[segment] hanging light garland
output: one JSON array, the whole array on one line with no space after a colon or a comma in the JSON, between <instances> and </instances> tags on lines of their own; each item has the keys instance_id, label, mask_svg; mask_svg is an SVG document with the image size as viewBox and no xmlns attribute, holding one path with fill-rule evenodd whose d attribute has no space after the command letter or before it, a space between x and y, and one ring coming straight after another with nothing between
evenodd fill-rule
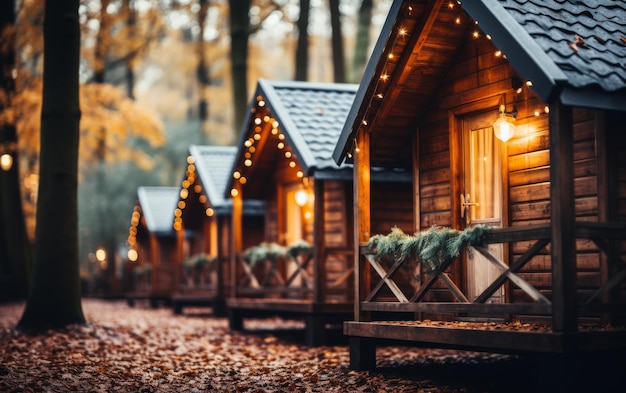
<instances>
[{"instance_id":1,"label":"hanging light garland","mask_svg":"<svg viewBox=\"0 0 626 393\"><path fill-rule=\"evenodd\" d=\"M173 228L177 231L184 229L184 222L183 215L184 211L189 205L187 199L193 194L197 195L198 201L204 209L206 217L212 217L216 214L214 210L210 205L208 199L204 193L203 194L204 189L198 176L195 163L195 158L190 155L187 158L187 167L185 177L181 183L181 189L179 193L179 201L174 212L174 219Z\"/></svg>"},{"instance_id":2,"label":"hanging light garland","mask_svg":"<svg viewBox=\"0 0 626 393\"><path fill-rule=\"evenodd\" d=\"M137 227L139 226L142 215L142 211L140 206L136 205L133 210L133 212L131 215L131 224L129 228L129 234L127 239L127 243L130 251L131 250L137 251L137 239L136 239L138 231Z\"/></svg>"},{"instance_id":3,"label":"hanging light garland","mask_svg":"<svg viewBox=\"0 0 626 393\"><path fill-rule=\"evenodd\" d=\"M385 59L380 75L376 77L376 85L374 86L373 93L364 112L360 125L353 133L353 145L347 154L347 158L352 158L354 154L359 152L359 148L356 142L356 134L363 128L367 127L370 123L369 118L374 100L382 101L389 86L388 82L390 78L391 73L395 72L395 64L390 61L400 57L395 53L401 53L405 50L407 36L411 34L403 25L397 28L396 34L393 38L387 54L384 54L380 57ZM459 9L459 13L454 19L455 25L461 25L467 16L458 6L463 3L459 0L450 0L444 7L450 10ZM473 22L475 27L471 32L472 38L476 40L484 36L487 40L491 40L491 36L487 34L482 34L478 26L478 21ZM534 115L538 116L544 113L549 113L549 108L547 105L542 109L538 109L534 110ZM496 50L494 55L506 61L506 55L500 50ZM406 16L413 17L413 5L408 5L406 12ZM524 86L528 88L532 87L532 81L525 81Z\"/></svg>"},{"instance_id":4,"label":"hanging light garland","mask_svg":"<svg viewBox=\"0 0 626 393\"><path fill-rule=\"evenodd\" d=\"M256 97L257 103L256 108L252 108L252 113L256 115L253 120L253 131L249 137L245 140L243 146L245 150L243 153L243 167L238 168L233 172L232 176L240 185L244 185L248 182L248 178L243 174L247 172L247 168L252 168L255 162L254 157L260 144L271 146L269 143L275 144L277 150L283 152L280 154L287 162L287 166L295 171L296 178L304 179L304 173L298 163L296 155L286 143L286 136L281 131L279 122L268 114L270 108L267 108L265 99L260 95ZM238 196L240 192L237 188L232 188L230 193L232 197ZM262 130L268 130L265 134Z\"/></svg>"}]
</instances>

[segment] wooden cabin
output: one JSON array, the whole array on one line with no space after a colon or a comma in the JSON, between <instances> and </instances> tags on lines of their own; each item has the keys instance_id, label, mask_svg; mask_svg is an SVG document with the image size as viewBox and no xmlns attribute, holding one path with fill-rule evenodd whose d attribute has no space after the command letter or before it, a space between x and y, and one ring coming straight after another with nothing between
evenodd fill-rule
<instances>
[{"instance_id":1,"label":"wooden cabin","mask_svg":"<svg viewBox=\"0 0 626 393\"><path fill-rule=\"evenodd\" d=\"M376 345L389 339L412 345L424 345L508 353L551 354L558 359L626 349L624 321L626 314L626 241L626 125L626 38L626 4L609 1L577 2L505 0L439 1L395 0L369 62L332 158L340 165L353 162L356 207L355 220L356 285L354 321L344 322L344 333L350 337L351 368L374 368ZM377 209L370 201L379 190L368 181L374 167L411 169L413 180L412 229L403 233L376 232L370 221ZM442 239L447 235L462 242L457 254L440 252L430 259L415 239ZM420 252L404 253L401 247L412 242ZM385 240L387 255L377 248Z\"/></svg>"},{"instance_id":2,"label":"wooden cabin","mask_svg":"<svg viewBox=\"0 0 626 393\"><path fill-rule=\"evenodd\" d=\"M174 227L177 231L178 243L178 253L182 262L178 273L180 278L178 287L172 297L172 303L175 313L182 313L185 306L211 306L214 315L226 315L225 304L226 295L230 290L230 255L232 200L224 195L237 149L232 146L213 146L191 145L186 158L186 165L178 196L178 204L174 213ZM246 224L246 235L242 240L244 247L249 247L262 241L264 230L264 205L262 201L249 199L244 202L242 214Z\"/></svg>"},{"instance_id":3,"label":"wooden cabin","mask_svg":"<svg viewBox=\"0 0 626 393\"><path fill-rule=\"evenodd\" d=\"M332 159L332 153L357 89L357 85L259 80L242 130L237 156L234 162L228 189L233 201L232 291L227 301L231 329L243 329L243 318L273 315L288 318L304 319L306 345L325 344L328 324L339 323L353 316L353 227L352 168L348 164L337 166ZM246 220L242 219L240 205L250 198L265 200L265 229L263 242L255 247L244 247L243 242L248 232ZM382 183L387 190L410 190L410 177L407 171L381 171L374 174L372 181ZM372 222L381 227L389 228L396 224L402 226L404 215L382 215ZM411 197L396 199L396 206L411 209Z\"/></svg>"},{"instance_id":4,"label":"wooden cabin","mask_svg":"<svg viewBox=\"0 0 626 393\"><path fill-rule=\"evenodd\" d=\"M130 249L128 266L131 282L131 289L127 295L128 304L132 306L136 300L149 300L151 306L155 307L161 302L169 303L176 284L176 271L179 264L176 233L173 228L173 214L178 198L179 191L177 187L138 187L138 200L133 210L129 231L128 244Z\"/></svg>"}]
</instances>

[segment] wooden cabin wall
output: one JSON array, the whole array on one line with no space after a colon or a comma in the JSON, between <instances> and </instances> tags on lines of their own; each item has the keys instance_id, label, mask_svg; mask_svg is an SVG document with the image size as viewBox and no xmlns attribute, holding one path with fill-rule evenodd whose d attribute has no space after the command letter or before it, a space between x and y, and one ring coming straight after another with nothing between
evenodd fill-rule
<instances>
[{"instance_id":1,"label":"wooden cabin wall","mask_svg":"<svg viewBox=\"0 0 626 393\"><path fill-rule=\"evenodd\" d=\"M351 223L353 214L351 210L352 204L351 183L335 180L337 181L324 181L324 244L328 247L349 247L352 243L350 236L351 233L349 224Z\"/></svg>"},{"instance_id":2,"label":"wooden cabin wall","mask_svg":"<svg viewBox=\"0 0 626 393\"><path fill-rule=\"evenodd\" d=\"M626 153L626 137L626 124L623 122L624 112L608 112L606 118L607 146L602 152L608 155L609 159L607 163L610 169L614 171L608 179L609 185L609 189L614 195L608 198L615 198L609 200L609 219L622 223L626 222ZM622 301L626 298L626 282L622 281L618 288L614 292L611 296ZM619 244L618 254L622 261L626 261L626 241L622 240Z\"/></svg>"},{"instance_id":3,"label":"wooden cabin wall","mask_svg":"<svg viewBox=\"0 0 626 393\"><path fill-rule=\"evenodd\" d=\"M392 228L397 227L406 233L411 234L415 232L413 209L413 185L409 182L384 182L378 181L371 184L371 227L372 235L381 234L385 235L391 232Z\"/></svg>"},{"instance_id":4,"label":"wooden cabin wall","mask_svg":"<svg viewBox=\"0 0 626 393\"><path fill-rule=\"evenodd\" d=\"M336 180L323 181L323 240L322 244L325 250L319 250L318 255L326 255L326 259L322 261L316 261L325 263L324 271L326 275L325 286L327 288L345 274L353 265L353 255L343 252L332 252L332 249L340 249L349 250L353 248L353 235L352 182ZM352 280L347 280L337 287L334 295L329 293L323 294L329 299L332 295L338 300L347 300L353 295L352 286Z\"/></svg>"},{"instance_id":5,"label":"wooden cabin wall","mask_svg":"<svg viewBox=\"0 0 626 393\"><path fill-rule=\"evenodd\" d=\"M426 229L433 225L463 227L452 210L457 208L453 195L455 191L452 167L459 164L451 161L450 137L449 133L451 114L465 112L464 107L470 107L474 110L497 110L497 103L492 107L483 108L477 107L479 102L496 102L497 97L506 97L508 111L515 104L519 113L516 122L516 135L505 144L508 188L505 192L508 197L508 215L505 219L509 226L523 226L550 222L549 140L548 115L544 110L545 104L535 96L530 88L523 86L520 94L513 89L512 77L518 76L503 57L495 56L496 48L486 39L468 39L450 70L444 79L436 99L417 126L419 138L419 187L420 229ZM574 155L576 219L596 221L598 212L595 116L593 111L575 108L574 113ZM590 241L577 241L577 257L579 293L583 298L599 285L599 254L596 248ZM520 273L523 278L549 296L551 283L550 247L543 254L533 259ZM531 242L520 242L512 245L509 251L509 259L515 259L531 246ZM510 292L510 301L531 301L514 286Z\"/></svg>"},{"instance_id":6,"label":"wooden cabin wall","mask_svg":"<svg viewBox=\"0 0 626 393\"><path fill-rule=\"evenodd\" d=\"M415 233L413 186L412 182L387 182L377 181L371 183L371 207L370 218L372 235L380 234L385 235L390 233L393 228L400 228L404 233L411 234ZM412 260L409 264L404 264L402 268L397 270L392 277L401 290L409 297L416 291L415 278L417 274L415 264ZM377 299L381 301L395 301L395 297L386 284L380 291ZM386 271L390 270L394 261L391 259L380 261ZM378 274L371 272L375 277L371 284L373 288L378 282Z\"/></svg>"},{"instance_id":7,"label":"wooden cabin wall","mask_svg":"<svg viewBox=\"0 0 626 393\"><path fill-rule=\"evenodd\" d=\"M218 244L217 254L218 260L221 266L221 275L220 279L226 294L230 293L231 283L231 273L230 260L231 252L232 230L231 232L232 224L232 216L229 214L218 214L216 217L217 220Z\"/></svg>"},{"instance_id":8,"label":"wooden cabin wall","mask_svg":"<svg viewBox=\"0 0 626 393\"><path fill-rule=\"evenodd\" d=\"M265 233L265 216L252 216L244 215L242 219L243 219L243 227L244 231L243 236L243 245L244 249L257 245L264 241Z\"/></svg>"},{"instance_id":9,"label":"wooden cabin wall","mask_svg":"<svg viewBox=\"0 0 626 393\"><path fill-rule=\"evenodd\" d=\"M265 201L266 205L265 220L265 230L264 241L269 242L279 242L278 208L277 200L276 195L276 191L274 188L271 193L266 197Z\"/></svg>"}]
</instances>

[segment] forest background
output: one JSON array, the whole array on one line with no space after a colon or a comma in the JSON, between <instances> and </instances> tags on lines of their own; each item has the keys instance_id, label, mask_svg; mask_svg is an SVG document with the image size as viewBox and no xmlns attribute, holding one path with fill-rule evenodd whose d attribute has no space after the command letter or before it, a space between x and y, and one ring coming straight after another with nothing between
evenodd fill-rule
<instances>
[{"instance_id":1,"label":"forest background","mask_svg":"<svg viewBox=\"0 0 626 393\"><path fill-rule=\"evenodd\" d=\"M125 269L128 229L139 186L178 186L186 161L187 150L190 144L236 145L241 123L257 79L292 80L359 83L364 67L392 0L81 0L79 10L81 31L80 94L81 119L80 124L78 209L79 221L79 260L85 292L110 295L119 292ZM29 243L33 243L36 212L43 56L43 0L17 0L15 6L15 21L0 25L2 51L13 44L15 62L10 71L14 92L0 94L0 125L15 124L16 142L0 137L0 154L10 150L16 158L13 170L17 169L23 215L3 214L0 224L0 254L10 248L13 234L23 227ZM10 184L3 180L0 184L0 204L4 211L10 210ZM0 280L17 272L9 258L0 255ZM96 250L105 250L106 259L98 260Z\"/></svg>"}]
</instances>

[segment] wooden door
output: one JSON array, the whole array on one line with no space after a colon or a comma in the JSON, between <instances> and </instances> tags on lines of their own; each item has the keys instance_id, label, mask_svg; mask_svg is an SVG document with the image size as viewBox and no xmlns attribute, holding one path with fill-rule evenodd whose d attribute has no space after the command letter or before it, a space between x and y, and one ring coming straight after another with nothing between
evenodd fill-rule
<instances>
[{"instance_id":1,"label":"wooden door","mask_svg":"<svg viewBox=\"0 0 626 393\"><path fill-rule=\"evenodd\" d=\"M503 226L503 215L504 207L502 171L502 142L495 137L492 125L496 118L495 110L494 113L486 113L469 116L462 120L464 157L463 174L464 181L461 198L461 214L467 227L478 225L485 225L496 228ZM470 249L467 254L466 260L467 294L470 300L474 299L500 275L500 269L474 250ZM491 244L488 249L499 259L503 261L503 244ZM500 303L504 301L504 288L502 287L487 301L493 303Z\"/></svg>"}]
</instances>

